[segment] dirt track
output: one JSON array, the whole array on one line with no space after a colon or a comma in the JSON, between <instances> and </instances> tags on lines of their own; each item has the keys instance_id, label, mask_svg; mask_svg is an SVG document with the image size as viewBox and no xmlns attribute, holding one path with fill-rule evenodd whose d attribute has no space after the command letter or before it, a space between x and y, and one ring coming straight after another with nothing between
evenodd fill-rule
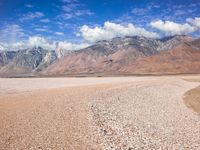
<instances>
[{"instance_id":1,"label":"dirt track","mask_svg":"<svg viewBox=\"0 0 200 150\"><path fill-rule=\"evenodd\" d=\"M121 77L119 78L86 78L70 80L66 78L48 79L0 79L0 149L81 149L141 149L142 147L145 149L188 149L200 149L200 116L185 106L182 99L182 95L187 91L199 85L199 83L193 82L188 82L181 79L183 77Z\"/></svg>"}]
</instances>

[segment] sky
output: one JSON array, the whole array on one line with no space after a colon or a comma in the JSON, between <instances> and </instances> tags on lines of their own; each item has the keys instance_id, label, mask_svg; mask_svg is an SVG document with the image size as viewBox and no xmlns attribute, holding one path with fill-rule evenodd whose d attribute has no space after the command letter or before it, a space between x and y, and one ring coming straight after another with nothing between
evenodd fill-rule
<instances>
[{"instance_id":1,"label":"sky","mask_svg":"<svg viewBox=\"0 0 200 150\"><path fill-rule=\"evenodd\" d=\"M165 36L169 36L186 34L196 37L200 37L200 0L120 0L0 0L0 50L6 47L21 48L28 46L40 45L52 49L60 45L60 46L70 50L82 48L101 40L109 40L115 37L134 36L142 36L152 38L161 38Z\"/></svg>"}]
</instances>

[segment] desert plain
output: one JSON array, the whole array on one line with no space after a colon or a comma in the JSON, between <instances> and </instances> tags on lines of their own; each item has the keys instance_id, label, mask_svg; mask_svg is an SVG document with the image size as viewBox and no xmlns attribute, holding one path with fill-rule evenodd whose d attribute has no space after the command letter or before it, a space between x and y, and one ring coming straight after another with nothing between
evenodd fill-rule
<instances>
[{"instance_id":1,"label":"desert plain","mask_svg":"<svg viewBox=\"0 0 200 150\"><path fill-rule=\"evenodd\" d=\"M200 150L200 93L199 87L200 75L190 75L180 76L157 76L135 77L104 77L70 78L0 78L0 150L34 150L41 149L45 150L50 149L82 150L101 149L111 150L154 149L189 149Z\"/></svg>"}]
</instances>

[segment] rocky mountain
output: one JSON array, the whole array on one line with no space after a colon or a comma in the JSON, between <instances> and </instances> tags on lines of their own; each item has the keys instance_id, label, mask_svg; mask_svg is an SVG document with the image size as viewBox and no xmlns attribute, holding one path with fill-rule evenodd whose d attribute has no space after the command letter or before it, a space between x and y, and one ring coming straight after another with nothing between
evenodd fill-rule
<instances>
[{"instance_id":1,"label":"rocky mountain","mask_svg":"<svg viewBox=\"0 0 200 150\"><path fill-rule=\"evenodd\" d=\"M198 64L199 48L199 40L194 40L188 36L176 36L159 39L153 39L135 36L136 37L118 37L108 41L100 41L86 48L79 50L66 52L54 50L49 51L39 47L35 47L30 49L26 49L15 51L4 51L0 52L0 76L22 76L26 75L49 76L78 75L91 75L93 74L98 75L133 74L155 74L178 73L195 73L193 69L193 63Z\"/></svg>"},{"instance_id":2,"label":"rocky mountain","mask_svg":"<svg viewBox=\"0 0 200 150\"><path fill-rule=\"evenodd\" d=\"M159 49L162 50L169 50L178 45L182 43L183 42L188 42L193 41L193 38L189 36L183 35L177 35L179 36L175 36L165 37L160 40L161 42Z\"/></svg>"},{"instance_id":3,"label":"rocky mountain","mask_svg":"<svg viewBox=\"0 0 200 150\"><path fill-rule=\"evenodd\" d=\"M44 49L40 47L35 47L31 49L25 49L17 51L6 51L0 52L0 65L1 63L0 71L0 75L3 76L17 76L29 74L40 71L54 62L57 58L55 51L49 51Z\"/></svg>"},{"instance_id":4,"label":"rocky mountain","mask_svg":"<svg viewBox=\"0 0 200 150\"><path fill-rule=\"evenodd\" d=\"M183 74L200 73L200 41L199 39L191 42L186 42L182 43L168 51L164 51L158 54L143 58L139 58L135 61L119 69L124 74Z\"/></svg>"},{"instance_id":5,"label":"rocky mountain","mask_svg":"<svg viewBox=\"0 0 200 150\"><path fill-rule=\"evenodd\" d=\"M0 53L0 67L1 67L9 63L14 57L16 53L17 52L11 51L3 51L1 52Z\"/></svg>"},{"instance_id":6,"label":"rocky mountain","mask_svg":"<svg viewBox=\"0 0 200 150\"><path fill-rule=\"evenodd\" d=\"M66 74L70 75L85 74L119 74L121 69L122 68L132 63L137 60L137 59L159 54L163 51L166 51L184 42L192 41L191 37L185 36L176 36L159 40L142 37L134 37L115 38L109 41L101 41L89 47L72 53L64 57L48 67L39 74L46 75L62 75Z\"/></svg>"}]
</instances>

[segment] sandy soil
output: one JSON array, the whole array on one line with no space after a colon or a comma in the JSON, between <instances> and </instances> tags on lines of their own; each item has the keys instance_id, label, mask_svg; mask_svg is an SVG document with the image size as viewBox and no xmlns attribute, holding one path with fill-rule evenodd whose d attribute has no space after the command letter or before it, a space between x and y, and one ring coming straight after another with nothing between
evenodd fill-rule
<instances>
[{"instance_id":1,"label":"sandy soil","mask_svg":"<svg viewBox=\"0 0 200 150\"><path fill-rule=\"evenodd\" d=\"M200 149L200 116L196 113L184 105L182 98L183 94L189 90L198 86L198 82L189 82L184 80L178 76L172 76L170 77L126 77L104 78L69 78L17 79L0 79L0 149L6 150L9 149L88 149L182 149Z\"/></svg>"},{"instance_id":2,"label":"sandy soil","mask_svg":"<svg viewBox=\"0 0 200 150\"><path fill-rule=\"evenodd\" d=\"M187 107L189 107L189 108L194 110L196 112L200 114L200 86L196 87L190 90L184 94L183 99ZM190 77L185 79L186 81L195 82L200 82L200 78L198 77Z\"/></svg>"},{"instance_id":3,"label":"sandy soil","mask_svg":"<svg viewBox=\"0 0 200 150\"><path fill-rule=\"evenodd\" d=\"M98 78L94 77L89 77L91 78L0 78L0 94L9 94L22 92L26 92L44 89L52 89L64 87L84 86L89 85L95 85L113 83L125 83L135 81L145 81L150 79L153 80L155 79L152 77L136 77L138 78L132 77L125 77L127 78L121 77L102 77Z\"/></svg>"},{"instance_id":4,"label":"sandy soil","mask_svg":"<svg viewBox=\"0 0 200 150\"><path fill-rule=\"evenodd\" d=\"M200 114L200 86L199 86L195 88L190 90L184 94L183 99L186 105L187 106L192 109L196 112ZM195 82L200 82L200 80L191 80L192 82L197 81Z\"/></svg>"}]
</instances>

